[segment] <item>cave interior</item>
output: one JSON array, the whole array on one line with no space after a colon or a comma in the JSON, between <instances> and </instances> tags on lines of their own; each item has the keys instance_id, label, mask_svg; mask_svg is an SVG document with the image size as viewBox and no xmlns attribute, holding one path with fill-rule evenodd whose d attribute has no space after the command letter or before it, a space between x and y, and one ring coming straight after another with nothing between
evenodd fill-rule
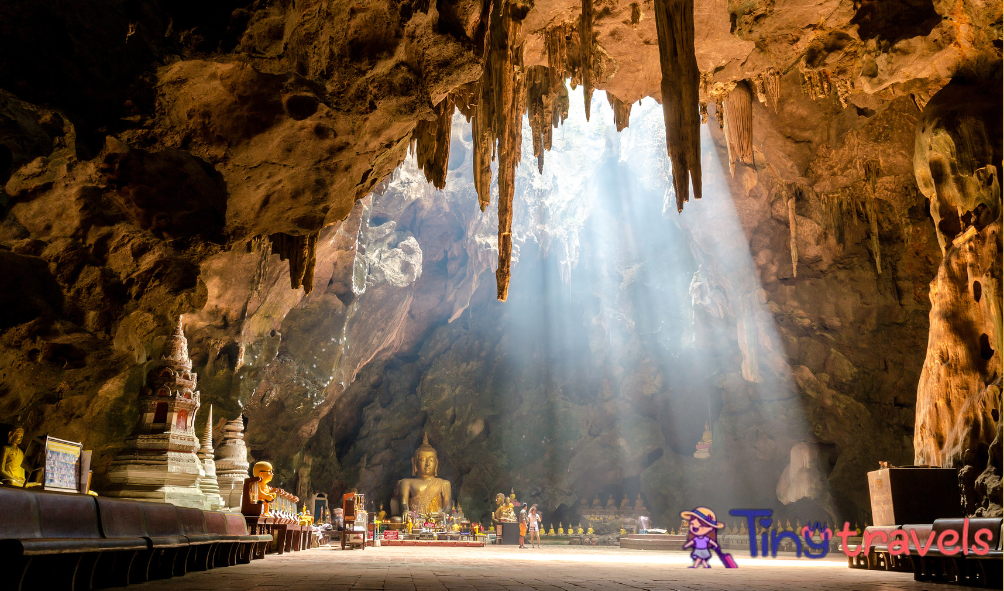
<instances>
[{"instance_id":1,"label":"cave interior","mask_svg":"<svg viewBox=\"0 0 1004 591\"><path fill-rule=\"evenodd\" d=\"M232 0L210 3L181 0L0 1L0 423L31 438L48 434L92 449L93 489L110 487L109 469L142 415L137 398L180 318L202 400L191 429L220 447L228 422L243 418L249 461L271 461L276 485L303 498L357 491L388 510L424 436L438 453L438 471L469 518L487 521L499 491L540 506L546 523L584 523L590 507L641 503L656 525L678 527L680 511L695 507L766 507L788 521L873 524L867 474L882 463L956 468L959 502L967 516L1001 517L1002 165L1001 4L976 0L437 0Z\"/></svg>"}]
</instances>

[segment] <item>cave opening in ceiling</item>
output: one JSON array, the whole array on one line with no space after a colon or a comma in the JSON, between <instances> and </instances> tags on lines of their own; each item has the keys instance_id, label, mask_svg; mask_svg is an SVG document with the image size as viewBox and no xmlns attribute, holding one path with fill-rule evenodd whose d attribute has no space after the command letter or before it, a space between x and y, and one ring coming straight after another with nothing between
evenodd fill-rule
<instances>
[{"instance_id":1,"label":"cave opening in ceiling","mask_svg":"<svg viewBox=\"0 0 1004 591\"><path fill-rule=\"evenodd\" d=\"M554 133L546 160L539 166L528 118L524 116L522 157L514 175L512 276L506 302L492 298L498 215L493 207L479 212L474 170L467 156L474 148L469 122L454 113L448 170L441 191L430 186L414 157L407 158L383 191L375 193L368 211L367 260L400 261L393 272L433 277L468 296L457 301L446 331L462 334L465 345L428 370L420 384L425 428L441 448L444 469L466 506L473 510L490 510L491 499L497 468L511 464L533 467L515 486L546 506L557 524L583 514L575 499L642 502L657 509L700 504L770 507L780 513L831 521L835 513L825 480L830 468L824 447L813 443L757 273L726 182L726 173L707 125L703 129L705 199L680 215L666 151L662 107L649 98L634 105L630 126L618 132L613 108L601 90L592 95L590 120L586 120L582 87L571 91L568 117ZM353 430L336 453L340 463L354 463L361 450L375 447L367 434ZM418 270L403 252L388 255L415 235L421 244ZM388 483L358 475L381 498L392 494ZM401 368L417 364L437 346L427 342L415 358L402 360ZM447 231L446 217L461 216L462 233ZM449 208L421 205L428 200L449 202ZM444 235L439 242L428 239L432 226ZM749 429L764 429L750 446ZM453 253L441 259L432 248Z\"/></svg>"}]
</instances>

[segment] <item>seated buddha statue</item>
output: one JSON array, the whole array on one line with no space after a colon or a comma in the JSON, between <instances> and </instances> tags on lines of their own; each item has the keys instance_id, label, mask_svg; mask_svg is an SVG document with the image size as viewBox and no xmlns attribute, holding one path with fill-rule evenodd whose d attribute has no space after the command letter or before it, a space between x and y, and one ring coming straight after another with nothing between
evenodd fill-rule
<instances>
[{"instance_id":1,"label":"seated buddha statue","mask_svg":"<svg viewBox=\"0 0 1004 591\"><path fill-rule=\"evenodd\" d=\"M496 525L502 521L502 517L506 506L506 496L502 493L498 493L495 498L495 501L497 506L492 515L492 521L493 525Z\"/></svg>"},{"instance_id":2,"label":"seated buddha statue","mask_svg":"<svg viewBox=\"0 0 1004 591\"><path fill-rule=\"evenodd\" d=\"M23 439L24 431L22 427L16 427L9 433L8 438L7 445L3 447L2 454L2 461L0 461L0 482L19 487L23 487L25 483L25 474L22 464L24 455L19 446Z\"/></svg>"},{"instance_id":3,"label":"seated buddha statue","mask_svg":"<svg viewBox=\"0 0 1004 591\"><path fill-rule=\"evenodd\" d=\"M423 437L423 442L416 450L412 460L413 478L402 479L400 483L399 495L401 500L402 510L419 512L423 514L440 513L448 509L451 502L451 487L448 481L438 478L438 456L436 451L428 442L427 433Z\"/></svg>"},{"instance_id":4,"label":"seated buddha statue","mask_svg":"<svg viewBox=\"0 0 1004 591\"><path fill-rule=\"evenodd\" d=\"M252 503L262 502L264 506L263 516L272 516L272 509L271 504L277 499L277 494L268 484L273 478L273 466L268 462L261 461L256 463L252 469L252 473L254 477L259 479L252 488L250 492L250 499Z\"/></svg>"}]
</instances>

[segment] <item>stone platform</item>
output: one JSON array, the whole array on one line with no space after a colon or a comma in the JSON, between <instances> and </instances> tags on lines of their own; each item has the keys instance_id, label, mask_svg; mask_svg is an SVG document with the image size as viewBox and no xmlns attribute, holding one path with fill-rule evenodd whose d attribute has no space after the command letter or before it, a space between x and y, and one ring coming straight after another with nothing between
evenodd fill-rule
<instances>
[{"instance_id":1,"label":"stone platform","mask_svg":"<svg viewBox=\"0 0 1004 591\"><path fill-rule=\"evenodd\" d=\"M686 541L686 535L654 534L630 534L625 537L620 537L620 547L628 549L645 550L680 550Z\"/></svg>"},{"instance_id":2,"label":"stone platform","mask_svg":"<svg viewBox=\"0 0 1004 591\"><path fill-rule=\"evenodd\" d=\"M843 554L819 560L797 559L754 559L738 556L739 569L725 569L716 563L711 569L689 569L690 556L682 552L651 552L608 547L565 546L521 550L510 546L488 546L481 548L447 548L393 547L369 548L365 551L345 551L327 547L255 561L251 564L190 574L179 579L153 581L142 586L146 591L262 591L270 589L296 591L635 591L768 589L774 591L834 591L838 590L875 591L949 590L956 588L916 582L903 573L849 569Z\"/></svg>"},{"instance_id":3,"label":"stone platform","mask_svg":"<svg viewBox=\"0 0 1004 591\"><path fill-rule=\"evenodd\" d=\"M382 540L380 542L382 547L414 547L418 548L429 547L468 548L478 548L486 546L483 542L468 540L392 540Z\"/></svg>"}]
</instances>

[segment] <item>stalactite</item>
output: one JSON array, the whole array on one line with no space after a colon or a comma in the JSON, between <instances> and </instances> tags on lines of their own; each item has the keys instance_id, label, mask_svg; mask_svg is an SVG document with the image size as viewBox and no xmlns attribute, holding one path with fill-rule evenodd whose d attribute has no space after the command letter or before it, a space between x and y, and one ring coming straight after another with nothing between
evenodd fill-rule
<instances>
[{"instance_id":1,"label":"stalactite","mask_svg":"<svg viewBox=\"0 0 1004 591\"><path fill-rule=\"evenodd\" d=\"M877 272L880 276L882 272L881 265L881 259L879 237L878 223L877 200L876 195L877 181L881 173L880 161L873 159L869 159L864 163L865 175L865 179L869 187L870 191L869 199L865 202L865 210L869 225L869 229L871 248L875 261Z\"/></svg>"},{"instance_id":2,"label":"stalactite","mask_svg":"<svg viewBox=\"0 0 1004 591\"><path fill-rule=\"evenodd\" d=\"M744 82L740 82L729 94L724 103L724 129L726 137L729 157L729 164L731 175L735 176L735 163L738 162L753 165L752 110L752 97L748 87Z\"/></svg>"},{"instance_id":3,"label":"stalactite","mask_svg":"<svg viewBox=\"0 0 1004 591\"><path fill-rule=\"evenodd\" d=\"M548 75L554 100L552 104L552 127L557 127L563 123L568 116L569 104L568 90L565 84L565 79L569 68L567 40L571 33L571 27L567 24L563 24L550 29L545 33L548 57ZM545 147L546 151L551 148L549 135Z\"/></svg>"},{"instance_id":4,"label":"stalactite","mask_svg":"<svg viewBox=\"0 0 1004 591\"><path fill-rule=\"evenodd\" d=\"M587 123L589 121L591 101L593 90L593 40L594 36L593 21L593 11L592 0L582 0L582 9L579 28L580 38L580 65L582 73L582 81L584 88L584 103Z\"/></svg>"},{"instance_id":5,"label":"stalactite","mask_svg":"<svg viewBox=\"0 0 1004 591\"><path fill-rule=\"evenodd\" d=\"M774 68L770 68L764 73L763 80L765 95L770 102L775 113L777 113L777 105L780 92L780 74Z\"/></svg>"},{"instance_id":6,"label":"stalactite","mask_svg":"<svg viewBox=\"0 0 1004 591\"><path fill-rule=\"evenodd\" d=\"M846 108L848 104L848 98L854 87L853 81L838 79L834 84L839 102L841 103L842 108Z\"/></svg>"},{"instance_id":7,"label":"stalactite","mask_svg":"<svg viewBox=\"0 0 1004 591\"><path fill-rule=\"evenodd\" d=\"M853 206L848 204L848 200L844 196L844 192L839 192L834 194L824 195L821 197L827 213L827 226L833 230L835 240L841 247L846 246L845 239L846 234L845 229L845 221L847 216L854 215Z\"/></svg>"},{"instance_id":8,"label":"stalactite","mask_svg":"<svg viewBox=\"0 0 1004 591\"><path fill-rule=\"evenodd\" d=\"M312 290L315 262L316 246L319 232L314 232L307 235L291 235L284 233L274 233L269 236L273 252L279 255L281 261L289 260L289 268L291 288L296 289L303 286L305 294L309 294Z\"/></svg>"},{"instance_id":9,"label":"stalactite","mask_svg":"<svg viewBox=\"0 0 1004 591\"><path fill-rule=\"evenodd\" d=\"M791 183L783 183L781 186L781 191L786 203L789 221L789 232L790 236L789 243L792 266L792 271L793 277L797 277L798 252L797 241L796 199L799 194L801 189L797 184Z\"/></svg>"},{"instance_id":10,"label":"stalactite","mask_svg":"<svg viewBox=\"0 0 1004 591\"><path fill-rule=\"evenodd\" d=\"M433 184L436 188L441 190L445 188L449 157L450 141L452 126L452 117L455 105L454 100L449 95L433 108L437 118L431 121L419 121L412 134L415 150L417 164L424 171L426 179Z\"/></svg>"},{"instance_id":11,"label":"stalactite","mask_svg":"<svg viewBox=\"0 0 1004 591\"><path fill-rule=\"evenodd\" d=\"M826 97L830 94L832 87L829 75L825 70L803 69L802 68L803 82L803 91L813 100Z\"/></svg>"},{"instance_id":12,"label":"stalactite","mask_svg":"<svg viewBox=\"0 0 1004 591\"><path fill-rule=\"evenodd\" d=\"M689 201L689 184L692 179L695 198L701 198L701 186L699 91L700 75L697 64L694 42L694 0L655 0L655 8L662 77L661 89L666 130L667 148L672 165L672 172L678 211L682 211L683 203Z\"/></svg>"},{"instance_id":13,"label":"stalactite","mask_svg":"<svg viewBox=\"0 0 1004 591\"><path fill-rule=\"evenodd\" d=\"M531 130L534 155L537 159L539 173L543 172L544 156L545 150L550 148L552 132L553 110L553 102L555 97L551 94L551 87L548 68L543 66L535 66L528 69L526 73L526 99L528 120Z\"/></svg>"},{"instance_id":14,"label":"stalactite","mask_svg":"<svg viewBox=\"0 0 1004 591\"><path fill-rule=\"evenodd\" d=\"M520 161L521 151L522 116L526 109L527 92L522 61L522 44L518 43L520 24L512 15L512 7L504 1L492 5L485 41L483 73L478 84L477 100L471 116L474 141L474 181L482 212L490 202L491 159L498 156L498 226L499 263L496 274L498 300L506 301L511 271L512 237L512 207L516 167Z\"/></svg>"},{"instance_id":15,"label":"stalactite","mask_svg":"<svg viewBox=\"0 0 1004 591\"><path fill-rule=\"evenodd\" d=\"M473 178L476 192L478 196L480 209L483 213L491 202L491 164L494 154L494 139L492 131L492 116L493 104L487 101L489 93L485 88L485 79L481 80L478 85L480 100L472 115L473 159Z\"/></svg>"},{"instance_id":16,"label":"stalactite","mask_svg":"<svg viewBox=\"0 0 1004 591\"><path fill-rule=\"evenodd\" d=\"M616 130L619 132L628 127L631 109L631 104L622 102L609 92L606 92L608 100L614 112L614 121L616 126Z\"/></svg>"}]
</instances>

